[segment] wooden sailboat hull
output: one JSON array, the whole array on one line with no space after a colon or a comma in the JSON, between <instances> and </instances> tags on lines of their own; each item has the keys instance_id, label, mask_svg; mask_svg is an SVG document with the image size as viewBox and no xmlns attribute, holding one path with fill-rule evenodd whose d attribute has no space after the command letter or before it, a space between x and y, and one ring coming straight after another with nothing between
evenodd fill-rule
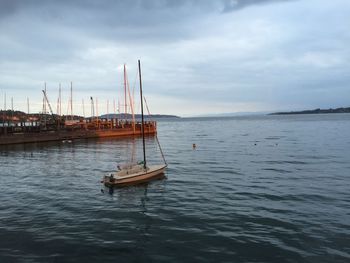
<instances>
[{"instance_id":1,"label":"wooden sailboat hull","mask_svg":"<svg viewBox=\"0 0 350 263\"><path fill-rule=\"evenodd\" d=\"M165 165L153 165L148 167L147 166L147 171L142 171L138 173L122 176L118 176L116 172L116 174L112 180L110 176L105 176L103 180L104 185L108 187L114 187L112 186L121 187L133 185L144 183L154 180L164 178L164 173L167 166Z\"/></svg>"}]
</instances>

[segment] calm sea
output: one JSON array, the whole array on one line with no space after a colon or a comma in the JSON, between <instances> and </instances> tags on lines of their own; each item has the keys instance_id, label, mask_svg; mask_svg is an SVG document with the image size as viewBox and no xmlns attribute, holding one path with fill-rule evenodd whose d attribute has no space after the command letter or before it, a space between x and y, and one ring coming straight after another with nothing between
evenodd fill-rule
<instances>
[{"instance_id":1,"label":"calm sea","mask_svg":"<svg viewBox=\"0 0 350 263\"><path fill-rule=\"evenodd\" d=\"M140 139L116 139L84 140L67 143L58 142L33 145L20 145L0 148L0 262L279 262L350 262L350 114L332 114L328 115L273 116L185 119L159 122L159 138L168 162L167 179L136 187L131 187L110 191L99 183L102 177L118 165L133 158L140 159ZM161 160L154 139L148 137L147 141L149 162ZM191 148L193 143L197 145L196 149Z\"/></svg>"}]
</instances>

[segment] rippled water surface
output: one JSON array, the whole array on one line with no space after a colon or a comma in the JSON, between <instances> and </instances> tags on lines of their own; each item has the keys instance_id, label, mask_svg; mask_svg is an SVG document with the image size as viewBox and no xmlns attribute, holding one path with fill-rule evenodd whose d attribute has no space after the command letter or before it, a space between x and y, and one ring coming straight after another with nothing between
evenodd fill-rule
<instances>
[{"instance_id":1,"label":"rippled water surface","mask_svg":"<svg viewBox=\"0 0 350 263\"><path fill-rule=\"evenodd\" d=\"M159 122L159 137L169 164L165 179L141 186L116 189L112 192L99 183L103 175L115 169L117 164L122 163L131 158L133 149L138 153L141 139L107 139L31 145L0 147L0 262L220 262L350 262L350 114L332 114L324 115L240 117L231 118L187 119ZM147 138L149 162L161 160L153 139ZM192 150L193 142L198 146Z\"/></svg>"}]
</instances>

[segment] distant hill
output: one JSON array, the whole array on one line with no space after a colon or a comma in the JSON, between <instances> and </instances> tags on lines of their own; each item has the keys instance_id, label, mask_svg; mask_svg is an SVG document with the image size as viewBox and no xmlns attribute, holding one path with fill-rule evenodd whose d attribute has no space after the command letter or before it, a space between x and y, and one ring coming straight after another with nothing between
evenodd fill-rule
<instances>
[{"instance_id":1,"label":"distant hill","mask_svg":"<svg viewBox=\"0 0 350 263\"><path fill-rule=\"evenodd\" d=\"M249 116L264 115L270 112L233 112L231 113L210 113L198 115L192 116L190 117L232 117Z\"/></svg>"},{"instance_id":2,"label":"distant hill","mask_svg":"<svg viewBox=\"0 0 350 263\"><path fill-rule=\"evenodd\" d=\"M283 112L279 112L271 113L268 115L284 115L303 114L316 114L335 113L350 113L350 107L345 108L341 107L342 108L331 109L333 108L327 109L319 109L309 110L297 111Z\"/></svg>"},{"instance_id":3,"label":"distant hill","mask_svg":"<svg viewBox=\"0 0 350 263\"><path fill-rule=\"evenodd\" d=\"M19 111L5 110L7 111L0 110L0 118L1 122L4 116L6 121L14 117L20 120L25 120L29 117L33 117L40 118L42 115L42 113L36 113L26 114L25 112ZM130 114L104 114L98 117L101 118L108 118L127 119L132 119L132 115ZM177 118L181 118L179 116L171 115L166 115L157 114L153 115L146 115L144 116L146 120L153 119ZM141 119L141 115L136 113L135 118L139 120ZM78 119L83 118L82 116L74 115L73 117L74 119ZM64 117L68 117L69 120L70 119L70 115L68 115ZM52 115L47 113L47 117ZM53 114L57 117L59 115L55 114Z\"/></svg>"},{"instance_id":4,"label":"distant hill","mask_svg":"<svg viewBox=\"0 0 350 263\"><path fill-rule=\"evenodd\" d=\"M34 118L39 119L41 115L42 114L36 113L28 114L24 112L15 110L14 111L10 110L0 110L0 119L2 123L4 121L2 120L8 121L12 119L14 120L21 121L25 121L29 118Z\"/></svg>"},{"instance_id":5,"label":"distant hill","mask_svg":"<svg viewBox=\"0 0 350 263\"><path fill-rule=\"evenodd\" d=\"M103 114L105 115L101 115L100 118L109 118L126 119L132 119L132 115L130 114ZM180 118L179 116L173 115L167 115L157 114L153 114L151 115L145 115L143 116L147 119L152 119L169 118ZM135 114L135 118L137 119L141 119L141 114Z\"/></svg>"}]
</instances>

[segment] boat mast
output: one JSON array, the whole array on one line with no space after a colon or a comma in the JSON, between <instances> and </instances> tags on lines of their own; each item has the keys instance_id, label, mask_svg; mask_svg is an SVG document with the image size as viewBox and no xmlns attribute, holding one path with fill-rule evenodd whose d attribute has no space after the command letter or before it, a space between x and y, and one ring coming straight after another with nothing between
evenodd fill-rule
<instances>
[{"instance_id":1,"label":"boat mast","mask_svg":"<svg viewBox=\"0 0 350 263\"><path fill-rule=\"evenodd\" d=\"M5 117L7 120L6 111L6 93L5 91L4 98L4 104L3 119L2 126L3 126L5 134L7 133L7 128L5 128Z\"/></svg>"},{"instance_id":2,"label":"boat mast","mask_svg":"<svg viewBox=\"0 0 350 263\"><path fill-rule=\"evenodd\" d=\"M85 113L85 110L84 99L82 99L82 103L83 113L84 121L86 117Z\"/></svg>"},{"instance_id":3,"label":"boat mast","mask_svg":"<svg viewBox=\"0 0 350 263\"><path fill-rule=\"evenodd\" d=\"M62 114L62 109L61 111L62 107L62 103L61 92L61 83L59 83L59 109L58 114L61 118Z\"/></svg>"},{"instance_id":4,"label":"boat mast","mask_svg":"<svg viewBox=\"0 0 350 263\"><path fill-rule=\"evenodd\" d=\"M126 85L127 87L126 80L126 66L124 63L124 75L123 73L124 77L124 104L125 110L124 108L125 117L125 121L127 118L127 94Z\"/></svg>"},{"instance_id":5,"label":"boat mast","mask_svg":"<svg viewBox=\"0 0 350 263\"><path fill-rule=\"evenodd\" d=\"M107 98L107 122L110 117L109 114L109 101Z\"/></svg>"},{"instance_id":6,"label":"boat mast","mask_svg":"<svg viewBox=\"0 0 350 263\"><path fill-rule=\"evenodd\" d=\"M11 122L13 123L14 107L13 106L13 97L11 97Z\"/></svg>"},{"instance_id":7,"label":"boat mast","mask_svg":"<svg viewBox=\"0 0 350 263\"><path fill-rule=\"evenodd\" d=\"M30 111L29 106L29 97L27 97L27 110L28 116Z\"/></svg>"},{"instance_id":8,"label":"boat mast","mask_svg":"<svg viewBox=\"0 0 350 263\"><path fill-rule=\"evenodd\" d=\"M97 96L95 100L96 106L96 118L98 130L100 127L99 122L99 118L98 103L98 99Z\"/></svg>"},{"instance_id":9,"label":"boat mast","mask_svg":"<svg viewBox=\"0 0 350 263\"><path fill-rule=\"evenodd\" d=\"M46 131L47 122L46 115L46 110L47 112L46 107L46 102L44 96L43 97L43 105L44 119L44 126ZM46 94L46 81L44 84L45 88L44 89Z\"/></svg>"},{"instance_id":10,"label":"boat mast","mask_svg":"<svg viewBox=\"0 0 350 263\"><path fill-rule=\"evenodd\" d=\"M71 116L71 120L73 120L73 93L72 80L71 82L70 97L70 104Z\"/></svg>"},{"instance_id":11,"label":"boat mast","mask_svg":"<svg viewBox=\"0 0 350 263\"><path fill-rule=\"evenodd\" d=\"M144 121L143 104L142 86L141 73L141 69L140 60L138 60L139 77L140 85L140 90L141 104L141 108L142 126L142 130L143 148L144 162L143 166L145 170L146 168L146 158L145 143L144 126Z\"/></svg>"},{"instance_id":12,"label":"boat mast","mask_svg":"<svg viewBox=\"0 0 350 263\"><path fill-rule=\"evenodd\" d=\"M91 107L91 122L94 123L95 121L95 116L94 101L92 96L90 97Z\"/></svg>"},{"instance_id":13,"label":"boat mast","mask_svg":"<svg viewBox=\"0 0 350 263\"><path fill-rule=\"evenodd\" d=\"M131 97L130 88L128 78L126 79L127 81L127 87L129 98L130 107L132 116L132 123L134 134L135 132L135 121L134 106L134 101L133 103L134 98Z\"/></svg>"}]
</instances>

